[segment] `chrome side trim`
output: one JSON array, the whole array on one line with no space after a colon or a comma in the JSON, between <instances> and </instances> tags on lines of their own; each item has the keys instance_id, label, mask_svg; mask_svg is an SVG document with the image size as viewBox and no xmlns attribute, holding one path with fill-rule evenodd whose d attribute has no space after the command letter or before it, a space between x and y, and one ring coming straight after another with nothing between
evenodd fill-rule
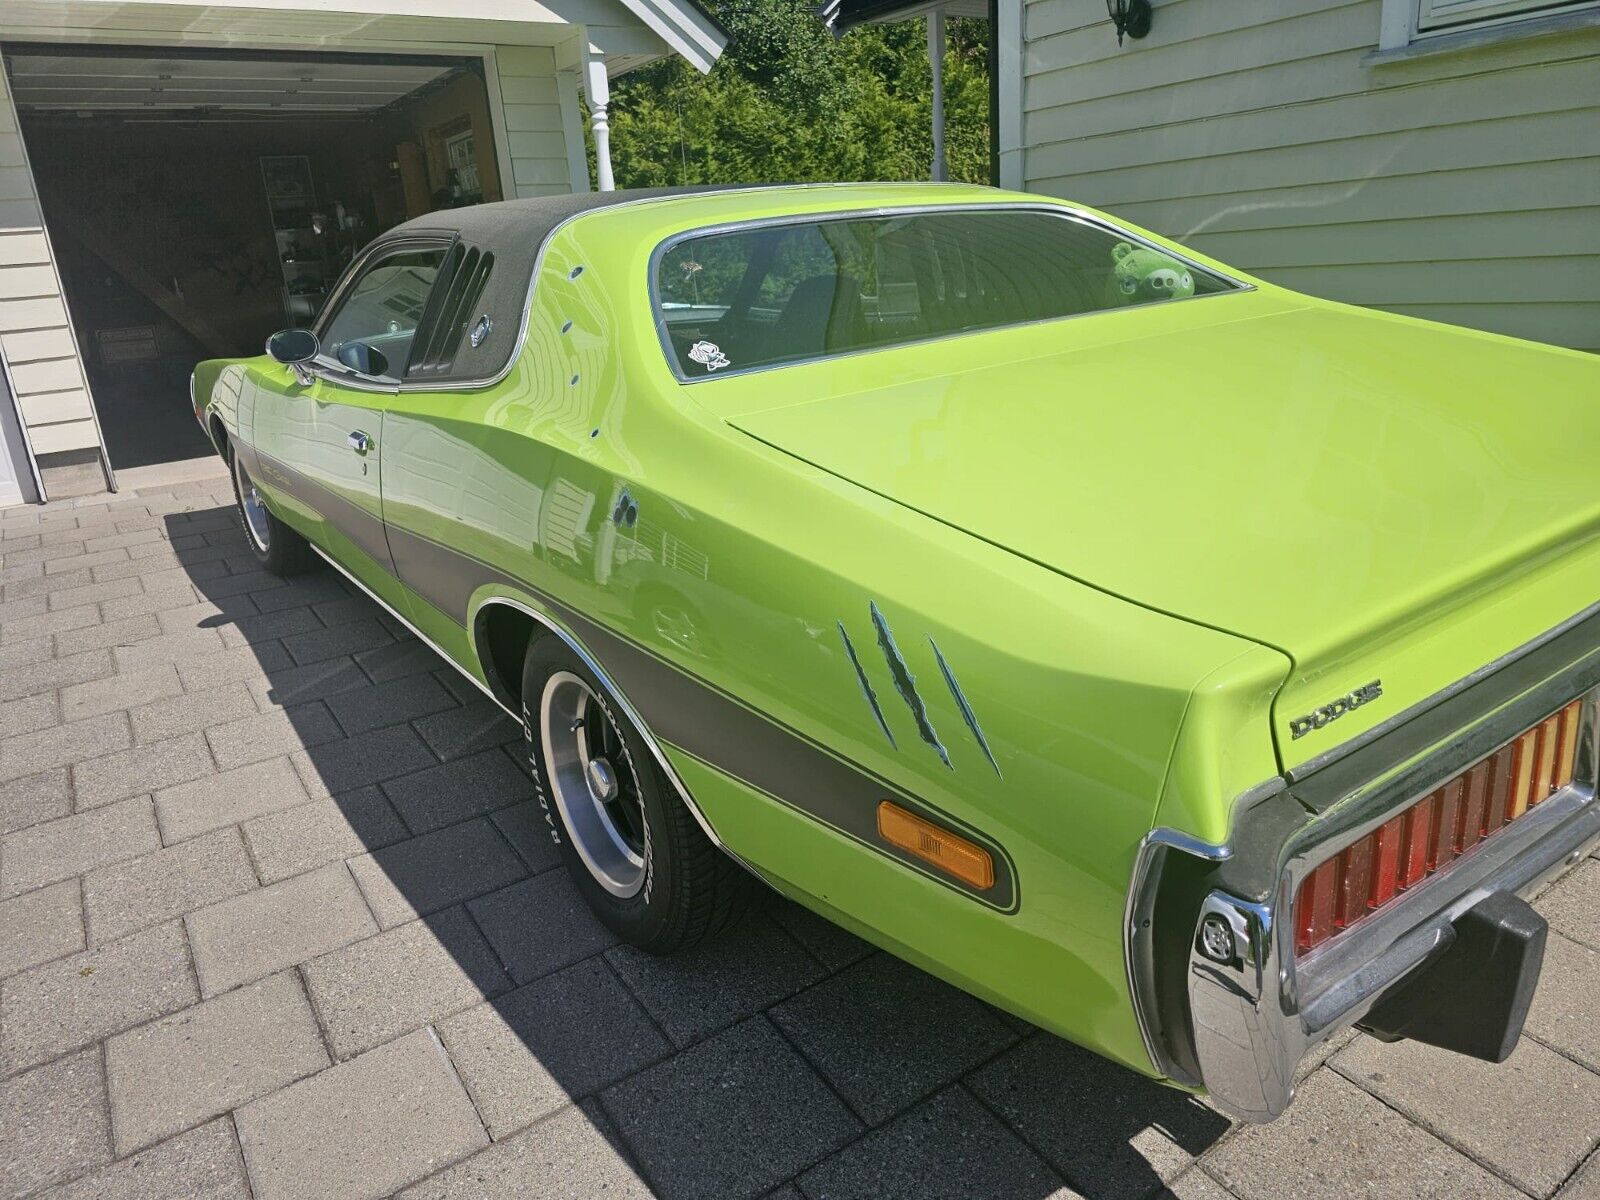
<instances>
[{"instance_id":1,"label":"chrome side trim","mask_svg":"<svg viewBox=\"0 0 1600 1200\"><path fill-rule=\"evenodd\" d=\"M481 601L469 614L468 634L473 637L476 652L476 637L472 634L483 611L492 606L506 607L530 617L562 640L604 685L640 734L651 754L707 837L717 847L726 850L723 842L695 802L687 787L665 754L654 735L637 710L600 663L576 637L548 615L514 599L492 595ZM523 718L519 712L511 714L520 722ZM505 704L496 696L496 702L505 708Z\"/></svg>"},{"instance_id":2,"label":"chrome side trim","mask_svg":"<svg viewBox=\"0 0 1600 1200\"><path fill-rule=\"evenodd\" d=\"M1075 320L1118 310L1101 310L1003 325L988 329L959 331L832 354L783 360L704 376L686 376L679 367L659 301L657 282L660 260L677 245L689 240L748 229L937 213L992 212L1036 212L1087 225L1186 263L1190 268L1233 284L1232 290L1184 298L1198 300L1259 290L1256 284L1229 271L1202 264L1188 253L1159 245L1148 238L1069 204L1015 200L1005 201L895 205L749 218L689 229L665 238L651 253L648 270L648 294L651 315L668 369L679 384L690 385L822 361L829 361L1004 330Z\"/></svg>"},{"instance_id":3,"label":"chrome side trim","mask_svg":"<svg viewBox=\"0 0 1600 1200\"><path fill-rule=\"evenodd\" d=\"M521 715L506 706L490 688L456 660L410 620L391 605L319 546L308 542L315 553L407 628L414 635L517 721L521 721Z\"/></svg>"},{"instance_id":4,"label":"chrome side trim","mask_svg":"<svg viewBox=\"0 0 1600 1200\"><path fill-rule=\"evenodd\" d=\"M509 598L491 597L484 600L473 612L471 630L483 609L495 605L511 608L534 619L564 641L568 646L605 685L640 733L651 753L703 831L713 844L725 849L722 841L694 801L687 788L634 707L599 663L575 637L547 615ZM371 599L397 619L412 633L515 720L521 723L523 715L506 704L494 690L454 658L412 622L321 548L313 544L312 550Z\"/></svg>"}]
</instances>

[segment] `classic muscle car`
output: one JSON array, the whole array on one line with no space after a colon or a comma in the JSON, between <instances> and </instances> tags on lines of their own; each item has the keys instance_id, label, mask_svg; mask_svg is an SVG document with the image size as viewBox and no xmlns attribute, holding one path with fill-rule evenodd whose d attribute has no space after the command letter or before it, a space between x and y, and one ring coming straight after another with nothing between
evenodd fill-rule
<instances>
[{"instance_id":1,"label":"classic muscle car","mask_svg":"<svg viewBox=\"0 0 1600 1200\"><path fill-rule=\"evenodd\" d=\"M1306 1050L1348 1024L1499 1060L1515 1046L1541 963L1545 926L1523 898L1600 834L1595 792L1600 671L1600 494L1584 466L1600 458L1600 364L1580 354L1316 300L1248 276L1104 214L1035 196L950 185L839 185L591 195L510 202L429 215L384 234L355 260L312 329L275 334L264 357L199 365L195 413L233 470L246 540L267 570L290 573L322 556L366 590L524 725L551 837L597 916L630 943L665 953L721 925L751 897L754 876L877 944L1053 1032L1257 1121L1281 1113Z\"/></svg>"}]
</instances>

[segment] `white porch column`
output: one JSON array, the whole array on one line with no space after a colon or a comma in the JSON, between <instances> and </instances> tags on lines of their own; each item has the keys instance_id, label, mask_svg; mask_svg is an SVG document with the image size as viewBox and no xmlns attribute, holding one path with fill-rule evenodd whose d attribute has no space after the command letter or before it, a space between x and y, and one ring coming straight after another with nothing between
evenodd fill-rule
<instances>
[{"instance_id":1,"label":"white porch column","mask_svg":"<svg viewBox=\"0 0 1600 1200\"><path fill-rule=\"evenodd\" d=\"M591 130L595 147L597 187L602 192L614 190L614 179L610 155L608 118L609 92L608 73L603 53L591 44L584 53L583 78L586 97L591 113Z\"/></svg>"},{"instance_id":2,"label":"white porch column","mask_svg":"<svg viewBox=\"0 0 1600 1200\"><path fill-rule=\"evenodd\" d=\"M928 13L928 49L931 71L932 118L932 160L931 181L944 181L948 179L945 145L943 61L946 45L945 16L943 8L935 8Z\"/></svg>"}]
</instances>

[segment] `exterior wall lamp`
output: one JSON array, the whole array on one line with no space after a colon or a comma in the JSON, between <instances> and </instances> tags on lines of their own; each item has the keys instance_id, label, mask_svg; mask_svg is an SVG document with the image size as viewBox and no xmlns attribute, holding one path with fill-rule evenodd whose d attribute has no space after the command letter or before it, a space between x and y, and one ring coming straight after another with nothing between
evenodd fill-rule
<instances>
[{"instance_id":1,"label":"exterior wall lamp","mask_svg":"<svg viewBox=\"0 0 1600 1200\"><path fill-rule=\"evenodd\" d=\"M1152 11L1150 0L1106 0L1109 14L1117 32L1119 47L1123 42L1124 35L1137 39L1143 38L1150 32L1152 21Z\"/></svg>"}]
</instances>

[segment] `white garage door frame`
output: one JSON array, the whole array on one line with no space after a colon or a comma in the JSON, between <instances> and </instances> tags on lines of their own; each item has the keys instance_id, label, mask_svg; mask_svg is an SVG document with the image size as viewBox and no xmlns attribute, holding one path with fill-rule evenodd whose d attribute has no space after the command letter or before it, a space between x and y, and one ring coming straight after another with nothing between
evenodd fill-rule
<instances>
[{"instance_id":1,"label":"white garage door frame","mask_svg":"<svg viewBox=\"0 0 1600 1200\"><path fill-rule=\"evenodd\" d=\"M69 29L29 30L19 35L7 34L0 23L0 59L12 45L100 45L148 48L154 52L164 48L303 53L310 57L331 52L378 56L426 54L481 61L502 197L516 196L515 174L496 45L447 41L326 39L264 39L236 40L213 35L127 29ZM9 88L0 74L0 108L7 110L21 148L21 163L37 214L37 225L0 230L0 236L27 234L43 238L48 260L32 266L35 273L49 272L54 278L54 292L66 314L64 330L79 372L107 489L115 492L117 486L74 326L70 304L60 280L49 236L50 217L40 202ZM25 490L18 481L19 500L31 498L26 491L37 490L37 500L48 499L36 453L50 453L29 439L26 388L19 391L4 349L0 347L0 371L4 371L7 395L1 402L16 409L16 431L24 449L33 487ZM17 502L7 499L11 489L0 481L0 504ZM587 190L587 171L583 179L571 181L578 190ZM0 112L0 130L5 129L7 112ZM10 435L0 431L0 440L10 443ZM568 146L568 162L577 160ZM1 444L0 453L10 453Z\"/></svg>"}]
</instances>

